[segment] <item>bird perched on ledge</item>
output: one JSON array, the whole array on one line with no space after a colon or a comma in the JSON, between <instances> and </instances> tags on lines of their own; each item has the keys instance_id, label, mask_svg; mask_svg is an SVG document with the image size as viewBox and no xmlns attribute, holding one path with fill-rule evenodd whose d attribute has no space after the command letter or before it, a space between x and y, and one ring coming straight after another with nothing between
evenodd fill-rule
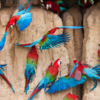
<instances>
[{"instance_id":1,"label":"bird perched on ledge","mask_svg":"<svg viewBox=\"0 0 100 100\"><path fill-rule=\"evenodd\" d=\"M61 11L68 11L66 10L71 7L68 7L69 3L68 3L63 0L48 0L46 3L46 9L49 10L50 10L59 14Z\"/></svg>"},{"instance_id":2,"label":"bird perched on ledge","mask_svg":"<svg viewBox=\"0 0 100 100\"><path fill-rule=\"evenodd\" d=\"M6 26L5 32L0 42L0 52L2 50L4 46L6 41L7 31L10 26L12 29L15 24L19 27L20 31L21 31L27 28L31 22L32 20L32 14L28 12L30 9L32 4L32 0L31 0L25 8L24 9L24 5L23 7L19 6L19 12L13 15L9 21L8 22Z\"/></svg>"},{"instance_id":3,"label":"bird perched on ledge","mask_svg":"<svg viewBox=\"0 0 100 100\"><path fill-rule=\"evenodd\" d=\"M1 67L0 71L0 75L8 84L12 89L13 93L15 93L15 91L12 84L10 83L2 71L3 70L5 69L3 67L7 65L5 63L4 65L0 65L0 69ZM2 70L1 71L1 69L2 69Z\"/></svg>"},{"instance_id":4,"label":"bird perched on ledge","mask_svg":"<svg viewBox=\"0 0 100 100\"><path fill-rule=\"evenodd\" d=\"M46 71L44 78L41 79L41 80L35 88L32 93L28 100L33 100L33 99L42 88L44 88L45 91L48 86L49 85L54 82L57 77L59 70L58 69L61 63L60 59L57 59L53 64L53 66L51 62L51 66L50 64Z\"/></svg>"},{"instance_id":5,"label":"bird perched on ledge","mask_svg":"<svg viewBox=\"0 0 100 100\"><path fill-rule=\"evenodd\" d=\"M26 82L25 83L25 91L26 95L29 88L29 83L33 82L32 81L34 76L36 76L35 73L35 69L37 65L38 57L36 46L33 46L27 56L26 64L25 75Z\"/></svg>"},{"instance_id":6,"label":"bird perched on ledge","mask_svg":"<svg viewBox=\"0 0 100 100\"><path fill-rule=\"evenodd\" d=\"M48 94L51 93L56 93L54 92L59 91L71 88L84 83L87 79L87 77L85 76L87 76L92 79L95 83L94 87L91 89L91 91L96 88L97 84L97 80L100 80L100 76L99 78L100 74L100 65L98 65L92 68L89 68L88 65L83 65L80 63L81 62L76 60L74 61L75 65L71 73L70 74L63 77L59 77L58 80L53 83L50 88L46 91Z\"/></svg>"},{"instance_id":7,"label":"bird perched on ledge","mask_svg":"<svg viewBox=\"0 0 100 100\"><path fill-rule=\"evenodd\" d=\"M69 28L75 29L84 28L81 26L62 26L60 27L56 27L52 29L47 32L46 33L43 37L31 43L23 44L17 43L14 45L18 46L31 47L39 43L40 44L39 49L40 50L42 51L44 48L44 50L49 49L52 47L55 48L55 47L59 47L63 44L67 42L69 42L71 36L69 35L71 34L65 33L58 35L54 35L54 34L58 28L59 29L64 28L64 29Z\"/></svg>"},{"instance_id":8,"label":"bird perched on ledge","mask_svg":"<svg viewBox=\"0 0 100 100\"><path fill-rule=\"evenodd\" d=\"M84 9L89 6L94 4L95 0L77 0L77 2L81 7L82 5L83 10Z\"/></svg>"}]
</instances>

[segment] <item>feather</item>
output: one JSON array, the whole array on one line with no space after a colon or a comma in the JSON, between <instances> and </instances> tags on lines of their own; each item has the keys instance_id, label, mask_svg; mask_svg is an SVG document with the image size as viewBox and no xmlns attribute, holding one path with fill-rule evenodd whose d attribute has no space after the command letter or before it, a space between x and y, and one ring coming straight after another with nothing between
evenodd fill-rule
<instances>
[{"instance_id":1,"label":"feather","mask_svg":"<svg viewBox=\"0 0 100 100\"><path fill-rule=\"evenodd\" d=\"M71 88L84 83L86 80L87 79L86 76L82 75L81 77L81 81L80 79L79 81L74 79L75 78L70 78L67 76L59 78L57 81L52 84L52 86L45 92L48 92L48 94L51 93L56 93L54 92L59 91Z\"/></svg>"},{"instance_id":2,"label":"feather","mask_svg":"<svg viewBox=\"0 0 100 100\"><path fill-rule=\"evenodd\" d=\"M63 28L74 29L85 28L81 26L61 26L58 28Z\"/></svg>"},{"instance_id":3,"label":"feather","mask_svg":"<svg viewBox=\"0 0 100 100\"><path fill-rule=\"evenodd\" d=\"M12 89L13 93L15 93L15 91L12 84L11 84L5 76L3 72L0 70L0 75L7 83Z\"/></svg>"},{"instance_id":4,"label":"feather","mask_svg":"<svg viewBox=\"0 0 100 100\"><path fill-rule=\"evenodd\" d=\"M6 30L0 42L0 52L2 50L5 44L6 40L7 33Z\"/></svg>"},{"instance_id":5,"label":"feather","mask_svg":"<svg viewBox=\"0 0 100 100\"><path fill-rule=\"evenodd\" d=\"M2 64L4 65L0 65L0 68L5 71L5 69L3 67L7 66L7 64Z\"/></svg>"},{"instance_id":6,"label":"feather","mask_svg":"<svg viewBox=\"0 0 100 100\"><path fill-rule=\"evenodd\" d=\"M100 78L98 74L99 74L97 70L95 70L99 67L97 66L96 66L92 68L84 68L83 70L86 74L87 76L91 78L94 82L95 84L93 88L92 87L91 91L96 88L97 84L96 80L100 80Z\"/></svg>"},{"instance_id":7,"label":"feather","mask_svg":"<svg viewBox=\"0 0 100 100\"><path fill-rule=\"evenodd\" d=\"M41 80L35 88L32 93L28 100L33 100L37 94L44 86L44 78L42 79Z\"/></svg>"},{"instance_id":8,"label":"feather","mask_svg":"<svg viewBox=\"0 0 100 100\"><path fill-rule=\"evenodd\" d=\"M20 16L22 17L17 21L16 25L17 24L20 30L21 31L27 28L32 20L32 14L31 13L27 13Z\"/></svg>"},{"instance_id":9,"label":"feather","mask_svg":"<svg viewBox=\"0 0 100 100\"><path fill-rule=\"evenodd\" d=\"M29 82L30 84L33 80L33 77L36 76L35 73L35 68L37 64L38 58L38 56L36 46L33 46L27 56L26 64L25 75L26 82L25 85L25 91L26 95L28 90L29 90Z\"/></svg>"}]
</instances>

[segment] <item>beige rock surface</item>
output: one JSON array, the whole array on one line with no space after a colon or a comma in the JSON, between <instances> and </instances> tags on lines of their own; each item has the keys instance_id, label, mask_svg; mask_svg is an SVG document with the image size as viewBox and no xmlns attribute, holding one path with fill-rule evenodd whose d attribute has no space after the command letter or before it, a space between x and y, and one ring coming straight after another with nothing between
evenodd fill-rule
<instances>
[{"instance_id":1,"label":"beige rock surface","mask_svg":"<svg viewBox=\"0 0 100 100\"><path fill-rule=\"evenodd\" d=\"M40 0L33 0L32 4L37 5L40 3ZM22 3L27 4L28 0L20 0L18 1L22 4L24 4Z\"/></svg>"},{"instance_id":2,"label":"beige rock surface","mask_svg":"<svg viewBox=\"0 0 100 100\"><path fill-rule=\"evenodd\" d=\"M12 91L3 79L0 76L0 90L1 88L0 95L0 99L3 100L27 100L34 88L40 80L42 78L43 78L45 72L49 64L55 60L59 58L61 59L63 63L62 64L59 69L60 71L58 76L63 76L69 73L70 73L70 69L72 69L73 65L74 65L72 61L75 59L77 59L81 58L81 53L76 55L74 54L78 52L77 51L81 52L80 47L81 49L80 44L82 44L81 40L79 40L79 38L82 39L82 34L81 30L73 30L71 29L65 30L65 32L69 32L71 35L71 41L64 46L58 48L47 50L43 50L41 53L38 49L39 59L38 64L36 70L36 78L34 78L34 81L30 84L30 88L28 92L28 95L25 95L24 90L25 81L24 77L24 73L26 66L26 57L30 49L31 48L17 47L13 45L17 42L22 43L28 43L38 39L46 33L46 32L54 27L61 26L63 25L62 22L61 18L56 14L42 10L38 8L33 7L30 11L32 14L32 21L28 28L25 30L21 32L19 32L18 28L14 27L13 31L9 28L8 32L7 39L4 49L0 52L0 64L5 64L6 62L7 66L5 68L5 74L10 81L12 83L16 93L14 94L13 95ZM63 100L66 94L70 92L72 93L76 93L76 89L74 88L50 95L45 94L43 88L38 94L34 100L55 100L56 98L59 100ZM71 10L76 12L73 14L71 14L71 11L69 11L64 14L64 18L63 21L65 21L64 25L81 25L81 17L80 12L73 9ZM7 13L10 11L6 9L3 10L3 8L1 12L0 10L0 13L4 13L3 12L6 14L0 14L0 38L3 36L5 28L5 26L10 17L13 13L12 12L14 11L10 9L12 11L11 13ZM63 31L62 29L58 30L57 30L56 34L61 34ZM79 87L76 88L78 88L77 92L78 91L76 94L80 92ZM73 36L77 37L77 39L73 39L75 38ZM77 11L78 15L76 15L75 14ZM76 45L77 43L78 47L76 47ZM77 21L79 18L79 22ZM7 17L7 18L4 17L8 16ZM76 22L73 21L76 20Z\"/></svg>"},{"instance_id":3,"label":"beige rock surface","mask_svg":"<svg viewBox=\"0 0 100 100\"><path fill-rule=\"evenodd\" d=\"M82 29L65 29L64 31L65 33L68 32L71 34L71 41L67 43L66 44L65 46L68 51L69 61L70 62L69 65L69 71L70 73L74 65L73 60L77 60L81 59L82 49L81 50L82 46L83 40L82 42L83 38ZM69 26L67 25L72 26L81 26L82 17L80 11L78 7L72 7L72 8L67 11L69 12L65 12L63 18L64 27L65 26ZM80 91L80 86L77 87L73 89L72 88L73 93L79 96L80 99L81 94L80 96L81 89Z\"/></svg>"},{"instance_id":4,"label":"beige rock surface","mask_svg":"<svg viewBox=\"0 0 100 100\"><path fill-rule=\"evenodd\" d=\"M100 12L100 3L99 3L95 6L91 6L93 7L89 8L84 16L84 36L83 47L82 58L82 62L85 64L89 64L90 66L91 67L92 67L99 64L100 62L98 60L98 49L100 49L100 46L99 48L98 44L100 41L100 14L97 12ZM83 99L81 100L100 100L100 88L99 90L100 86L100 81L98 81L98 85L96 89L95 89L91 92L90 93L90 88L91 90L94 84L94 82L92 80L88 79L88 81L86 81L83 87L84 91L83 92Z\"/></svg>"}]
</instances>

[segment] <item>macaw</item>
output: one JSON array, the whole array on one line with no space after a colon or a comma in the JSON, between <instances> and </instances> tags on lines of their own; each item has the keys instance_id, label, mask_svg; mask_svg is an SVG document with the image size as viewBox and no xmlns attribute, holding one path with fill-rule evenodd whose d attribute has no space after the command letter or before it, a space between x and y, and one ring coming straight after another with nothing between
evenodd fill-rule
<instances>
[{"instance_id":1,"label":"macaw","mask_svg":"<svg viewBox=\"0 0 100 100\"><path fill-rule=\"evenodd\" d=\"M65 0L48 0L46 3L46 7L47 11L48 9L59 14L61 11L67 11L68 7L69 9L68 5L69 3L63 1Z\"/></svg>"},{"instance_id":2,"label":"macaw","mask_svg":"<svg viewBox=\"0 0 100 100\"><path fill-rule=\"evenodd\" d=\"M40 50L42 51L44 49L45 50L46 49L50 49L51 47L55 47L53 48L58 47L66 42L68 42L70 39L70 35L71 34L65 33L58 35L54 35L54 34L57 29L66 28L74 28L72 29L84 28L81 26L62 26L60 27L56 27L47 32L43 37L31 43L25 44L16 43L15 45L18 46L31 47L39 43L40 44L39 49Z\"/></svg>"},{"instance_id":3,"label":"macaw","mask_svg":"<svg viewBox=\"0 0 100 100\"><path fill-rule=\"evenodd\" d=\"M77 2L81 7L82 5L83 10L84 9L89 6L94 4L94 1L96 0L77 0Z\"/></svg>"},{"instance_id":4,"label":"macaw","mask_svg":"<svg viewBox=\"0 0 100 100\"><path fill-rule=\"evenodd\" d=\"M98 57L100 61L100 48L98 51Z\"/></svg>"},{"instance_id":5,"label":"macaw","mask_svg":"<svg viewBox=\"0 0 100 100\"><path fill-rule=\"evenodd\" d=\"M90 77L95 83L94 87L91 89L91 91L96 88L97 84L97 82L95 81L100 80L100 76L99 78L100 72L100 65L98 65L92 68L88 68L88 65L82 65L80 62L81 61L74 61L75 65L71 73L72 74L67 75L63 77L59 77L57 81L54 82L51 86L46 92L48 92L48 94L51 93L56 93L54 92L59 91L71 88L84 83L87 79L86 75L87 76ZM82 67L84 66L84 68Z\"/></svg>"},{"instance_id":6,"label":"macaw","mask_svg":"<svg viewBox=\"0 0 100 100\"><path fill-rule=\"evenodd\" d=\"M61 60L59 59L57 59L53 64L53 66L51 62L51 66L50 64L46 71L44 78L41 79L41 80L35 88L28 100L32 100L43 87L45 91L46 89L47 88L49 84L53 83L57 77L59 70L58 69L61 63Z\"/></svg>"},{"instance_id":7,"label":"macaw","mask_svg":"<svg viewBox=\"0 0 100 100\"><path fill-rule=\"evenodd\" d=\"M36 46L33 46L27 56L26 64L25 75L26 82L25 85L25 91L26 95L29 88L29 83L31 83L33 79L33 76L37 76L35 74L35 69L37 65L38 57Z\"/></svg>"},{"instance_id":8,"label":"macaw","mask_svg":"<svg viewBox=\"0 0 100 100\"><path fill-rule=\"evenodd\" d=\"M12 84L10 83L2 71L3 70L5 69L3 67L7 65L5 63L4 65L0 65L0 69L1 67L0 71L0 75L8 84L12 89L13 93L15 93L15 91ZM2 69L2 70L1 71L1 69Z\"/></svg>"},{"instance_id":9,"label":"macaw","mask_svg":"<svg viewBox=\"0 0 100 100\"><path fill-rule=\"evenodd\" d=\"M68 93L64 99L65 100L78 100L78 96L74 95L75 94Z\"/></svg>"},{"instance_id":10,"label":"macaw","mask_svg":"<svg viewBox=\"0 0 100 100\"><path fill-rule=\"evenodd\" d=\"M5 32L0 42L0 52L2 50L4 46L6 41L7 31L10 26L12 29L15 24L19 27L20 31L21 31L27 28L31 22L32 20L32 14L28 12L30 9L32 4L32 0L26 7L24 10L23 7L21 11L21 5L19 8L19 12L13 15L9 21L8 22L6 26Z\"/></svg>"}]
</instances>

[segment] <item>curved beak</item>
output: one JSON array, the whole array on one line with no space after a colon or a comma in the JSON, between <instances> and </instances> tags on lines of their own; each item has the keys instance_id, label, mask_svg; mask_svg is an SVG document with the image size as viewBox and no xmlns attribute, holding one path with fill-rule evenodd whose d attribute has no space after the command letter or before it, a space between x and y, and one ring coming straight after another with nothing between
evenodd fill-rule
<instances>
[{"instance_id":1,"label":"curved beak","mask_svg":"<svg viewBox=\"0 0 100 100\"><path fill-rule=\"evenodd\" d=\"M60 59L60 64L61 66L62 62Z\"/></svg>"},{"instance_id":2,"label":"curved beak","mask_svg":"<svg viewBox=\"0 0 100 100\"><path fill-rule=\"evenodd\" d=\"M100 46L100 41L98 45Z\"/></svg>"},{"instance_id":3,"label":"curved beak","mask_svg":"<svg viewBox=\"0 0 100 100\"><path fill-rule=\"evenodd\" d=\"M47 3L46 7L47 11L49 9L49 5Z\"/></svg>"},{"instance_id":4,"label":"curved beak","mask_svg":"<svg viewBox=\"0 0 100 100\"><path fill-rule=\"evenodd\" d=\"M9 26L13 29L13 25Z\"/></svg>"}]
</instances>

